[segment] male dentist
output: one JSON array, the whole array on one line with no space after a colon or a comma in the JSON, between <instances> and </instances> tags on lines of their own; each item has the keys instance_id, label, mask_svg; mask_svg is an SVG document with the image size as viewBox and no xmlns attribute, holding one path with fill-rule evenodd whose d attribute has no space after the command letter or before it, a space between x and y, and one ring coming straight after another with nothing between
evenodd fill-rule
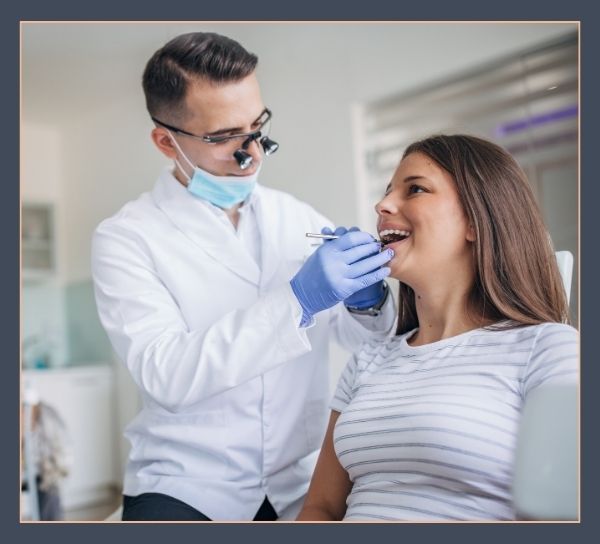
<instances>
[{"instance_id":1,"label":"male dentist","mask_svg":"<svg viewBox=\"0 0 600 544\"><path fill-rule=\"evenodd\" d=\"M311 207L290 195L257 184L263 159L279 147L268 130L273 114L262 100L255 72L257 58L235 41L219 34L196 32L175 37L149 59L143 77L146 105L154 125L151 135L154 144L174 165L164 170L152 188L99 225L93 236L92 263L98 313L114 348L128 368L141 393L144 408L125 430L132 445L124 479L123 520L261 520L294 519L302 504L324 434L328 411L328 343L331 335L348 349L355 349L361 342L391 334L395 317L393 301L384 282L390 255L365 232L337 228L338 239L325 242L315 251L305 232L330 232L331 223Z\"/></svg>"}]
</instances>

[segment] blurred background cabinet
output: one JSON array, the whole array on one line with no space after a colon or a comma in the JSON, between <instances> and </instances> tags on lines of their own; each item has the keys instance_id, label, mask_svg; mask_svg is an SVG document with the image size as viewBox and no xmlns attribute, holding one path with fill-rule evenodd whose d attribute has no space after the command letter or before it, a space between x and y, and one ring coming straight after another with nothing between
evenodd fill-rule
<instances>
[{"instance_id":1,"label":"blurred background cabinet","mask_svg":"<svg viewBox=\"0 0 600 544\"><path fill-rule=\"evenodd\" d=\"M55 243L54 212L52 204L42 203L23 203L22 210L22 262L23 278L27 281L41 280L52 276L55 271Z\"/></svg>"}]
</instances>

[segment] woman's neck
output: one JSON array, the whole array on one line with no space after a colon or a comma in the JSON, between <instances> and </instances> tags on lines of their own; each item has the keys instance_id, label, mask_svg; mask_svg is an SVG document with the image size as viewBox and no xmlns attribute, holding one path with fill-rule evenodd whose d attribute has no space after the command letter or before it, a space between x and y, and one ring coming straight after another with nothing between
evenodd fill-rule
<instances>
[{"instance_id":1,"label":"woman's neck","mask_svg":"<svg viewBox=\"0 0 600 544\"><path fill-rule=\"evenodd\" d=\"M490 323L483 315L478 315L478 311L469 307L469 294L471 290L471 284L464 285L454 282L445 282L444 286L425 289L415 289L415 303L419 326L417 333L413 335L409 341L409 345L416 346L431 343L476 329Z\"/></svg>"}]
</instances>

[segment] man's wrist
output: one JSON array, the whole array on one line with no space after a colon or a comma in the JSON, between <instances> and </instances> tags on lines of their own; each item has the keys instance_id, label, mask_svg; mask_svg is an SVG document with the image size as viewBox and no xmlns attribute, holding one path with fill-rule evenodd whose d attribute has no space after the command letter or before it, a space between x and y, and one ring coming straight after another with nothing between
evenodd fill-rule
<instances>
[{"instance_id":1,"label":"man's wrist","mask_svg":"<svg viewBox=\"0 0 600 544\"><path fill-rule=\"evenodd\" d=\"M351 305L345 305L349 312L359 315L365 315L376 316L380 315L382 307L383 307L389 295L389 288L386 282L383 280L383 294L379 301L373 305L366 307L359 307Z\"/></svg>"},{"instance_id":2,"label":"man's wrist","mask_svg":"<svg viewBox=\"0 0 600 544\"><path fill-rule=\"evenodd\" d=\"M300 323L300 327L305 327L309 325L312 321L313 314L309 310L305 305L303 301L301 286L298 285L294 276L289 283L293 293L299 305L302 310L302 315Z\"/></svg>"}]
</instances>

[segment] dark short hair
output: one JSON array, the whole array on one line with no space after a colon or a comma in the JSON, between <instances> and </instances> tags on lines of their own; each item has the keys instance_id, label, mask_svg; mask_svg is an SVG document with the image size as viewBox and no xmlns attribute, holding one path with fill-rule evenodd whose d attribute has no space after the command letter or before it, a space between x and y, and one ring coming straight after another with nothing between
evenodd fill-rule
<instances>
[{"instance_id":1,"label":"dark short hair","mask_svg":"<svg viewBox=\"0 0 600 544\"><path fill-rule=\"evenodd\" d=\"M453 177L464 212L477 237L473 245L473 257L476 276L470 295L470 310L496 322L502 322L501 329L550 322L568 322L568 306L558 266L548 232L525 173L510 154L497 144L479 137L460 135L436 135L413 143L405 150L403 158L413 153L422 153L434 161ZM400 307L397 334L406 332L418 326L413 289L400 282Z\"/></svg>"},{"instance_id":2,"label":"dark short hair","mask_svg":"<svg viewBox=\"0 0 600 544\"><path fill-rule=\"evenodd\" d=\"M201 79L217 84L238 81L251 74L256 68L258 57L244 49L238 42L225 36L214 33L195 32L179 35L171 40L153 54L146 65L142 80L147 109L151 116L159 118L165 121L180 119L185 115L185 98L189 83Z\"/></svg>"}]
</instances>

